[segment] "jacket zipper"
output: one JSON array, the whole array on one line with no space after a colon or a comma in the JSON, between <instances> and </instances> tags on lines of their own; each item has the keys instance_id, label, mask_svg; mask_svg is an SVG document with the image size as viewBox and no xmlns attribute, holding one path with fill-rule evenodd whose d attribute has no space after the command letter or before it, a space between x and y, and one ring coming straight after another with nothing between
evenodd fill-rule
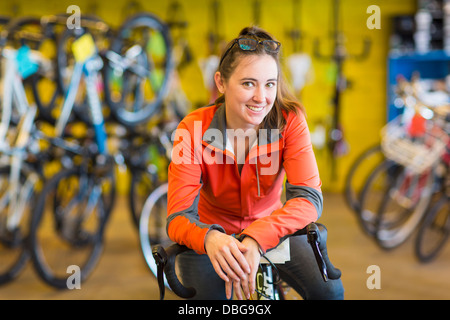
<instances>
[{"instance_id":1,"label":"jacket zipper","mask_svg":"<svg viewBox=\"0 0 450 320\"><path fill-rule=\"evenodd\" d=\"M257 165L258 161L256 158L256 169L257 185L258 197L260 197L260 184L259 179L258 164Z\"/></svg>"}]
</instances>

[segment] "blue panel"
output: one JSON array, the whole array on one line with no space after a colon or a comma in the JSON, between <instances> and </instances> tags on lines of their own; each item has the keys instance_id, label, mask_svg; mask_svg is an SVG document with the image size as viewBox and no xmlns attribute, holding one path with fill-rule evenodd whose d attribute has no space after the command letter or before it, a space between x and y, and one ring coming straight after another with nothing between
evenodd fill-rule
<instances>
[{"instance_id":1,"label":"blue panel","mask_svg":"<svg viewBox=\"0 0 450 320\"><path fill-rule=\"evenodd\" d=\"M393 100L395 96L393 86L397 83L396 79L398 75L402 75L409 80L414 72L419 72L421 78L434 79L444 79L450 72L450 56L440 49L435 51L432 51L426 54L417 54L417 53L406 55L390 55L388 61L388 111L388 121L389 121L402 112L393 105Z\"/></svg>"}]
</instances>

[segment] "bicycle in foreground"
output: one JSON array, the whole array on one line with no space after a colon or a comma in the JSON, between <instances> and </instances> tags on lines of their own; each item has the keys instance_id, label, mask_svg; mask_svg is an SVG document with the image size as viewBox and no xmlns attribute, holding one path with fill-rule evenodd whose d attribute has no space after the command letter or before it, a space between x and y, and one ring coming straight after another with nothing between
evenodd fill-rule
<instances>
[{"instance_id":1,"label":"bicycle in foreground","mask_svg":"<svg viewBox=\"0 0 450 320\"><path fill-rule=\"evenodd\" d=\"M275 249L262 256L259 269L256 275L256 293L254 299L259 300L285 300L288 286L280 279L277 268L275 264L282 263L289 260L289 247L288 238ZM177 276L175 263L177 255L185 252L191 249L179 244L173 244L166 248L158 244L153 247L152 254L157 266L157 276L160 293L160 300L164 299L166 285L178 296L186 299L194 297L196 293L195 288L191 287L186 288L179 280ZM341 271L333 266L328 257L326 243L321 238L319 227L325 228L323 225L312 223L306 227L298 231L290 236L306 236L314 254L319 270L325 283L329 279L339 279L341 275ZM274 261L281 258L277 255L281 252L285 255L285 261L282 260Z\"/></svg>"}]
</instances>

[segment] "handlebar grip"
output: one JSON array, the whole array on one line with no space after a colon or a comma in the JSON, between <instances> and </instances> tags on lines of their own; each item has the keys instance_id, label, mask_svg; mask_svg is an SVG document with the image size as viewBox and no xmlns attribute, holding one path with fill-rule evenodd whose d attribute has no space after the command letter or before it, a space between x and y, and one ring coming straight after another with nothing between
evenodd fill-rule
<instances>
[{"instance_id":1,"label":"handlebar grip","mask_svg":"<svg viewBox=\"0 0 450 320\"><path fill-rule=\"evenodd\" d=\"M326 268L323 272L321 269L325 282L327 278L334 280L341 278L341 271L333 266L328 256L326 242L326 237L324 240L322 236L321 237L320 228L324 229L325 234L326 236L326 228L324 225L317 223L312 223L307 226L308 232L307 230L308 241L313 247L317 259L320 266L322 270L323 268L322 264L324 263ZM320 254L320 258L314 249L314 243L317 243Z\"/></svg>"},{"instance_id":2,"label":"handlebar grip","mask_svg":"<svg viewBox=\"0 0 450 320\"><path fill-rule=\"evenodd\" d=\"M179 280L176 274L175 267L175 261L176 255L180 254L186 251L191 249L185 246L177 244L174 244L166 249L167 255L167 262L164 268L165 275L168 283L173 292L180 297L186 299L194 297L197 291L192 287L185 287Z\"/></svg>"},{"instance_id":3,"label":"handlebar grip","mask_svg":"<svg viewBox=\"0 0 450 320\"><path fill-rule=\"evenodd\" d=\"M321 242L320 244L319 242L319 248L321 252L324 259L325 265L326 263L328 277L329 279L336 280L340 278L342 273L341 272L341 271L332 264L328 256L326 244L325 242Z\"/></svg>"},{"instance_id":4,"label":"handlebar grip","mask_svg":"<svg viewBox=\"0 0 450 320\"><path fill-rule=\"evenodd\" d=\"M164 300L165 290L164 280L163 273L163 269L167 262L167 254L165 250L162 246L158 244L158 245L154 246L152 250L152 255L156 263L157 267L157 277L158 285L160 293L160 300Z\"/></svg>"}]
</instances>

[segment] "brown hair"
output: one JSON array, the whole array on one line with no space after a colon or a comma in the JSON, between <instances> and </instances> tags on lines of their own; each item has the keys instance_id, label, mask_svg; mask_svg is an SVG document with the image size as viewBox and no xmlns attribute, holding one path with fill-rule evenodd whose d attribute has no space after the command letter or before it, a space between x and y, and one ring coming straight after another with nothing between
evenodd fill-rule
<instances>
[{"instance_id":1,"label":"brown hair","mask_svg":"<svg viewBox=\"0 0 450 320\"><path fill-rule=\"evenodd\" d=\"M268 54L274 58L278 66L277 93L273 107L260 124L260 128L278 128L281 132L286 124L286 120L281 111L290 112L295 112L297 115L299 111L305 113L304 107L300 104L292 93L288 89L280 64L280 52L268 52L264 50L263 46L257 46L256 50L252 51L246 51L239 49L239 46L233 45L236 39L232 39L228 44L221 58L221 63L218 69L223 79L227 82L237 66L241 57L248 55L257 55ZM237 38L250 38L258 40L277 40L265 30L255 26L243 28ZM216 99L215 104L218 105L225 102L225 96L221 95ZM230 46L233 46L230 51Z\"/></svg>"}]
</instances>

